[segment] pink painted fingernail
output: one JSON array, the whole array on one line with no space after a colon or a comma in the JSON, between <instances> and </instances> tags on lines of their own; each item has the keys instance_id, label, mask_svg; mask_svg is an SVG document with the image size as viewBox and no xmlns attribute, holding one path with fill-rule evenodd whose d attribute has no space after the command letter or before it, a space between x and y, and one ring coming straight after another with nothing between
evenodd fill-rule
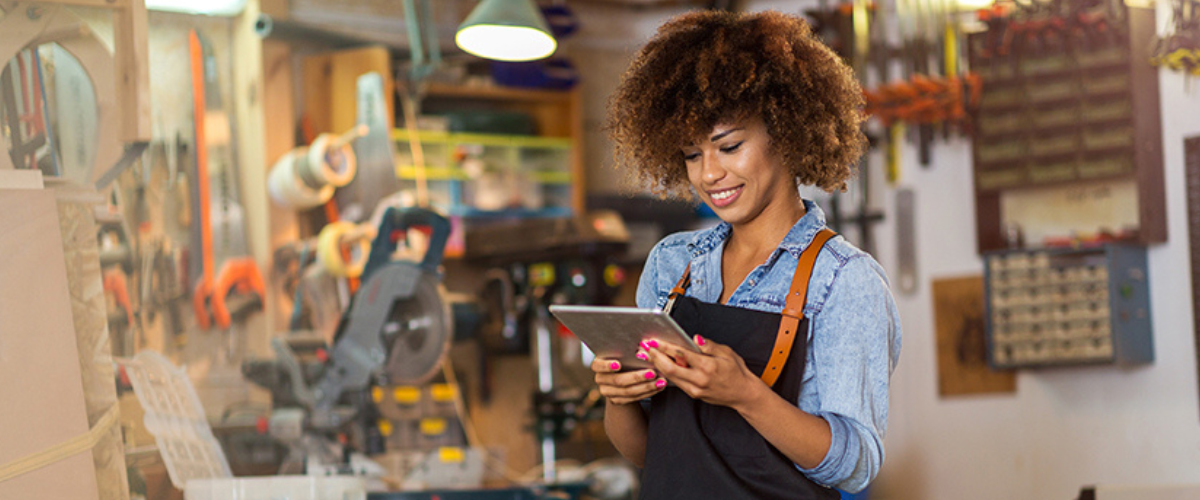
<instances>
[{"instance_id":1,"label":"pink painted fingernail","mask_svg":"<svg viewBox=\"0 0 1200 500\"><path fill-rule=\"evenodd\" d=\"M656 377L656 375L654 371L648 371L644 373L644 378L648 379L652 379Z\"/></svg>"},{"instance_id":2,"label":"pink painted fingernail","mask_svg":"<svg viewBox=\"0 0 1200 500\"><path fill-rule=\"evenodd\" d=\"M695 340L697 344L697 345L702 346L706 344L706 340L700 336L696 334Z\"/></svg>"},{"instance_id":3,"label":"pink painted fingernail","mask_svg":"<svg viewBox=\"0 0 1200 500\"><path fill-rule=\"evenodd\" d=\"M650 340L646 341L647 346L651 348L658 348L659 346L658 342L657 341L652 339L653 340Z\"/></svg>"},{"instance_id":4,"label":"pink painted fingernail","mask_svg":"<svg viewBox=\"0 0 1200 500\"><path fill-rule=\"evenodd\" d=\"M637 358L644 361L648 361L648 354L644 352L638 352L636 355Z\"/></svg>"},{"instance_id":5,"label":"pink painted fingernail","mask_svg":"<svg viewBox=\"0 0 1200 500\"><path fill-rule=\"evenodd\" d=\"M615 362L615 361L610 364L610 368L615 371L616 369L617 371L620 367L620 366L619 362Z\"/></svg>"},{"instance_id":6,"label":"pink painted fingernail","mask_svg":"<svg viewBox=\"0 0 1200 500\"><path fill-rule=\"evenodd\" d=\"M664 379L660 379L655 382L655 387L661 389L666 387L667 383L668 382Z\"/></svg>"}]
</instances>

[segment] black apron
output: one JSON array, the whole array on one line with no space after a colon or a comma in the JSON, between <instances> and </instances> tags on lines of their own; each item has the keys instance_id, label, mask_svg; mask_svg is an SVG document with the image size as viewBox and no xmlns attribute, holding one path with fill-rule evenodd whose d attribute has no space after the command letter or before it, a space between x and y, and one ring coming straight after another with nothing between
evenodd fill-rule
<instances>
[{"instance_id":1,"label":"black apron","mask_svg":"<svg viewBox=\"0 0 1200 500\"><path fill-rule=\"evenodd\" d=\"M816 484L800 472L791 460L767 441L732 408L708 404L692 398L676 387L670 386L651 399L645 464L640 498L646 500L675 499L838 499L838 491ZM689 279L690 265L672 292L667 307L672 317L689 333L727 345L743 358L746 365L778 394L790 403L798 400L807 357L808 319L802 314L808 283L817 254L834 232L825 228L801 254L783 314L778 314L703 302L684 295Z\"/></svg>"}]
</instances>

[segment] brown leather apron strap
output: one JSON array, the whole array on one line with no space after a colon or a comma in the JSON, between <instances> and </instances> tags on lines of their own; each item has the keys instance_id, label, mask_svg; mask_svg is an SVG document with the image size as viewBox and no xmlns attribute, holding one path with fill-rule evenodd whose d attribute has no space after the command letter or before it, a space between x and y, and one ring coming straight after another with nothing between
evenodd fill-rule
<instances>
[{"instance_id":1,"label":"brown leather apron strap","mask_svg":"<svg viewBox=\"0 0 1200 500\"><path fill-rule=\"evenodd\" d=\"M783 311L780 326L772 353L760 379L769 386L773 386L781 374L790 354L803 314L803 309L806 303L807 290L817 256L827 241L837 234L826 228L819 231L810 244L800 255Z\"/></svg>"},{"instance_id":2,"label":"brown leather apron strap","mask_svg":"<svg viewBox=\"0 0 1200 500\"><path fill-rule=\"evenodd\" d=\"M690 283L690 261L686 267L681 277L671 291L668 298L664 311L669 315L673 310L674 304L677 297L685 295L687 289Z\"/></svg>"}]
</instances>

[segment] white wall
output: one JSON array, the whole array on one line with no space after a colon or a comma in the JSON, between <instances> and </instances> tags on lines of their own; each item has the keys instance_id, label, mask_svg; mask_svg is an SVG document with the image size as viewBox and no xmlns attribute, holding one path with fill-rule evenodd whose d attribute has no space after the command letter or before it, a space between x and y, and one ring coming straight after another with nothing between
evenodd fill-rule
<instances>
[{"instance_id":1,"label":"white wall","mask_svg":"<svg viewBox=\"0 0 1200 500\"><path fill-rule=\"evenodd\" d=\"M584 135L584 150L587 190L591 193L621 193L625 186L612 161L612 145L603 129L606 113L607 98L615 89L622 74L638 50L653 34L658 26L672 15L687 10L679 7L646 9L634 9L614 5L581 3L572 7L581 22L580 30L564 43L564 47L580 73Z\"/></svg>"},{"instance_id":2,"label":"white wall","mask_svg":"<svg viewBox=\"0 0 1200 500\"><path fill-rule=\"evenodd\" d=\"M1019 372L1016 395L939 399L936 393L936 365L930 280L939 278L982 273L982 263L975 254L969 147L964 141L935 148L935 163L928 170L917 168L914 148L906 149L903 185L916 190L920 290L913 296L896 295L906 334L900 364L893 377L890 429L886 442L888 458L872 492L876 499L1074 499L1082 485L1102 483L1200 483L1200 402L1191 309L1182 138L1200 134L1200 91L1187 92L1181 74L1162 71L1161 86L1165 166L1170 242L1150 249L1149 260L1156 360L1153 365L1134 369L1099 367ZM879 260L890 270L895 268L895 221L889 218L880 228ZM894 192L886 191L882 207L892 212ZM1165 3L1160 1L1159 26L1165 25Z\"/></svg>"},{"instance_id":3,"label":"white wall","mask_svg":"<svg viewBox=\"0 0 1200 500\"><path fill-rule=\"evenodd\" d=\"M1182 150L1182 138L1200 134L1200 87L1187 93L1182 75L1163 71L1161 88L1170 242L1151 249L1149 259L1156 360L1153 365L1134 369L1099 367L1019 372L1016 394L945 399L938 398L930 281L938 278L982 274L982 264L976 253L970 149L964 140L935 146L933 166L919 168L914 147L904 147L902 185L916 191L919 288L914 295L896 294L905 333L900 364L893 377L886 464L872 489L872 498L904 500L1075 499L1082 485L1101 483L1200 483L1200 404L1192 326ZM891 272L896 269L894 191L880 188L877 203L889 216L877 229L878 260ZM594 92L586 92L589 110L603 109L604 89L616 83L613 70L588 71L584 63L584 76L605 82ZM796 13L814 2L750 1L751 11L769 8ZM656 22L638 24L644 41L665 15L657 10L635 14ZM1159 27L1166 24L1166 4L1159 2ZM606 151L591 150L588 158L604 162ZM606 168L591 174L603 181L612 171ZM878 170L882 158L874 153L869 164Z\"/></svg>"}]
</instances>

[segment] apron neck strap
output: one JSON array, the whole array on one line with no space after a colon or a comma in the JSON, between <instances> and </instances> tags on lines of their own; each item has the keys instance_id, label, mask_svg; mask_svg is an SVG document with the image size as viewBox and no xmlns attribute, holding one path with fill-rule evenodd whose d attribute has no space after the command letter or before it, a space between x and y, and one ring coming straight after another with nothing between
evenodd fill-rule
<instances>
[{"instance_id":1,"label":"apron neck strap","mask_svg":"<svg viewBox=\"0 0 1200 500\"><path fill-rule=\"evenodd\" d=\"M827 241L837 234L826 228L820 231L799 257L797 267L793 275L793 279L782 314L779 328L771 355L761 376L763 382L772 387L781 375L788 360L802 320L808 286L817 256Z\"/></svg>"},{"instance_id":2,"label":"apron neck strap","mask_svg":"<svg viewBox=\"0 0 1200 500\"><path fill-rule=\"evenodd\" d=\"M690 261L686 266L684 271L677 283L672 289L668 297L668 300L664 310L669 316L673 310L674 304L677 298L684 295L690 283Z\"/></svg>"},{"instance_id":3,"label":"apron neck strap","mask_svg":"<svg viewBox=\"0 0 1200 500\"><path fill-rule=\"evenodd\" d=\"M805 250L800 255L782 314L786 316L792 316L798 319L803 319L803 309L805 305L808 286L815 264L817 256L827 241L836 235L835 231L825 228L818 232Z\"/></svg>"}]
</instances>

